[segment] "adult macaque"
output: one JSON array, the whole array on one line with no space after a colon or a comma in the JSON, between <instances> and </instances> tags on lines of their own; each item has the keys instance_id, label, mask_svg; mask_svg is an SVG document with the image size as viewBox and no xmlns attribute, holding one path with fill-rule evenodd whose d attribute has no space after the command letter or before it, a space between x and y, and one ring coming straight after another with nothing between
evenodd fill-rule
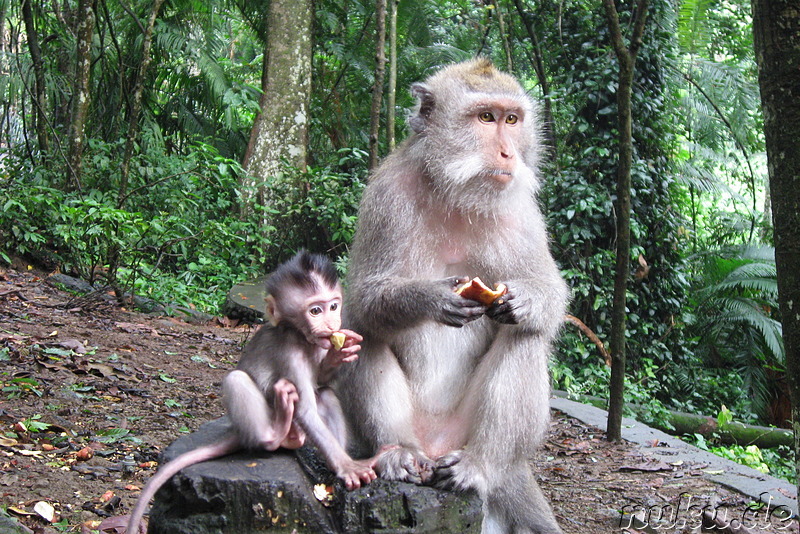
<instances>
[{"instance_id":1,"label":"adult macaque","mask_svg":"<svg viewBox=\"0 0 800 534\"><path fill-rule=\"evenodd\" d=\"M363 197L351 258L345 322L364 335L359 361L345 373L340 393L352 424L367 453L388 445L400 445L382 456L375 467L381 477L462 489L475 488L484 501L484 533L557 533L561 531L529 468L528 457L548 430L550 388L547 361L562 320L569 292L550 253L543 219L534 197L539 185L537 165L541 145L537 109L516 80L496 70L488 60L478 59L446 68L410 89L419 102L410 120L412 134L374 173ZM472 276L507 286L507 293L487 306L455 294L454 288Z\"/></svg>"},{"instance_id":2,"label":"adult macaque","mask_svg":"<svg viewBox=\"0 0 800 534\"><path fill-rule=\"evenodd\" d=\"M341 330L342 293L335 268L326 257L302 252L277 268L267 281L267 311L272 324L261 327L246 347L236 370L231 371L223 381L223 400L233 431L225 440L182 454L161 468L146 485L131 515L126 532L137 533L142 516L149 501L166 481L183 468L244 449L273 451L280 447L295 449L303 445L307 435L321 452L332 471L343 480L349 490L375 479L375 459L355 461L346 453L347 431L341 407L332 389L327 387L340 363L356 361L362 337L351 330ZM346 336L341 349L334 348L330 337L337 331Z\"/></svg>"}]
</instances>

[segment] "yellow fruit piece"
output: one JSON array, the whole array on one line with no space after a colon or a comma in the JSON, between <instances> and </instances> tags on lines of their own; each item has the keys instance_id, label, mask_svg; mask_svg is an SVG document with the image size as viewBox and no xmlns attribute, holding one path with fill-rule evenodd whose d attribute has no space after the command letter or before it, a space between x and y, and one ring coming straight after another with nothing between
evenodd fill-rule
<instances>
[{"instance_id":1,"label":"yellow fruit piece","mask_svg":"<svg viewBox=\"0 0 800 534\"><path fill-rule=\"evenodd\" d=\"M343 346L346 340L346 334L339 332L335 332L330 336L330 340L336 350L340 350Z\"/></svg>"}]
</instances>

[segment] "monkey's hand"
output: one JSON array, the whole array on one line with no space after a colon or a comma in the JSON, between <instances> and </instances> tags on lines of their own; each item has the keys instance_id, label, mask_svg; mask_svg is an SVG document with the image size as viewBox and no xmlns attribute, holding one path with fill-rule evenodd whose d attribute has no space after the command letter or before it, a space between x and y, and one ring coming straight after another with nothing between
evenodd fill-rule
<instances>
[{"instance_id":1,"label":"monkey's hand","mask_svg":"<svg viewBox=\"0 0 800 534\"><path fill-rule=\"evenodd\" d=\"M364 340L362 336L351 330L341 328L340 332L345 334L346 338L342 348L338 350L332 347L320 363L318 379L320 384L326 384L332 380L340 366L344 363L348 363L355 362L358 358L358 352L361 348L359 343Z\"/></svg>"},{"instance_id":2,"label":"monkey's hand","mask_svg":"<svg viewBox=\"0 0 800 534\"><path fill-rule=\"evenodd\" d=\"M345 335L345 340L341 349L337 350L333 347L328 353L325 359L329 358L333 360L335 367L343 363L348 363L356 361L358 357L357 353L362 348L359 344L363 339L363 337L354 331L346 329L342 329L338 331Z\"/></svg>"},{"instance_id":3,"label":"monkey's hand","mask_svg":"<svg viewBox=\"0 0 800 534\"><path fill-rule=\"evenodd\" d=\"M486 315L499 323L506 324L519 324L524 315L521 304L522 300L517 297L518 293L513 286L506 284L508 288L507 293L499 297L490 305L486 311Z\"/></svg>"},{"instance_id":4,"label":"monkey's hand","mask_svg":"<svg viewBox=\"0 0 800 534\"><path fill-rule=\"evenodd\" d=\"M464 277L450 277L440 280L432 281L433 287L427 298L433 297L436 303L442 303L434 312L434 320L449 326L460 327L483 316L488 308L477 302L463 297L454 292L458 286L467 282L470 278Z\"/></svg>"},{"instance_id":5,"label":"monkey's hand","mask_svg":"<svg viewBox=\"0 0 800 534\"><path fill-rule=\"evenodd\" d=\"M408 482L419 484L426 483L433 475L434 463L420 451L406 447L395 447L380 453L375 468L381 478Z\"/></svg>"},{"instance_id":6,"label":"monkey's hand","mask_svg":"<svg viewBox=\"0 0 800 534\"><path fill-rule=\"evenodd\" d=\"M469 489L473 489L484 492L487 482L480 468L471 459L470 455L462 449L451 452L442 456L436 460L434 472L428 484L442 489L462 491Z\"/></svg>"}]
</instances>

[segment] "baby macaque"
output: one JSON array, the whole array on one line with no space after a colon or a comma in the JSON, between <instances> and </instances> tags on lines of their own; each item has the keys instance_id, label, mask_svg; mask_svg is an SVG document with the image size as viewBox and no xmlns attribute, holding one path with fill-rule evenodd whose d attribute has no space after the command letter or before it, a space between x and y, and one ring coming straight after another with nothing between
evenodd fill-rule
<instances>
[{"instance_id":1,"label":"baby macaque","mask_svg":"<svg viewBox=\"0 0 800 534\"><path fill-rule=\"evenodd\" d=\"M223 401L234 432L221 441L184 453L162 467L146 485L130 517L127 532L133 534L145 530L139 525L148 502L160 487L176 473L193 464L227 455L243 449L273 451L280 447L295 449L303 445L307 436L323 455L329 467L345 484L348 489L354 489L375 479L374 466L378 459L354 460L346 453L347 430L340 403L329 385L341 363L356 361L362 337L351 330L341 329L342 291L335 268L326 257L302 251L276 269L267 282L267 312L272 324L261 327L246 347L236 369L230 372L223 381Z\"/></svg>"}]
</instances>

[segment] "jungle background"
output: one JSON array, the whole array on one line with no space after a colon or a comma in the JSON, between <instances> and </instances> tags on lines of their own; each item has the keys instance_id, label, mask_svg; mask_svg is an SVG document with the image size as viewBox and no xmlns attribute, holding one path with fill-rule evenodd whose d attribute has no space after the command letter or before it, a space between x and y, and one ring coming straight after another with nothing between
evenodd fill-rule
<instances>
[{"instance_id":1,"label":"jungle background","mask_svg":"<svg viewBox=\"0 0 800 534\"><path fill-rule=\"evenodd\" d=\"M617 65L604 12L596 0L534 2L527 0L382 1L92 0L0 1L0 263L72 275L114 293L118 305L159 305L161 314L180 316L188 309L222 317L227 291L235 284L262 274L303 247L331 255L346 275L349 244L357 222L357 206L371 167L408 134L403 119L413 103L407 88L442 65L482 54L518 77L540 105L547 150L540 201L549 223L552 250L572 291L571 313L585 328L566 325L552 364L554 388L607 399L611 371L604 358L610 332L616 245ZM670 410L718 416L722 426L733 421L789 428L791 409L777 288L770 194L749 0L652 0L632 83L633 155L631 174L631 274L627 292L627 367L625 395L641 420L670 429ZM795 461L791 447L761 448L748 443L722 445L714 433L685 436L692 442L792 481ZM4 396L37 395L40 383L7 371L0 374ZM5 362L16 356L12 338L4 337L0 353ZM632 21L633 4L618 4L623 29Z\"/></svg>"}]
</instances>

